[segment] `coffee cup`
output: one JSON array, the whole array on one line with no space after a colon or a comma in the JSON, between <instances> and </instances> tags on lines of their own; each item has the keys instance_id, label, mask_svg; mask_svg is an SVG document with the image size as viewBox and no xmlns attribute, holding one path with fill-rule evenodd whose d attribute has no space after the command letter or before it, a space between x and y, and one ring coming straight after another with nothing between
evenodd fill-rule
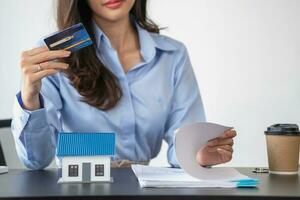
<instances>
[{"instance_id":1,"label":"coffee cup","mask_svg":"<svg viewBox=\"0 0 300 200\"><path fill-rule=\"evenodd\" d=\"M299 127L295 124L275 124L267 128L267 131L265 131L267 147L268 160L269 168L269 172L272 174L282 174L287 175L298 174L299 165L299 154L300 136Z\"/></svg>"}]
</instances>

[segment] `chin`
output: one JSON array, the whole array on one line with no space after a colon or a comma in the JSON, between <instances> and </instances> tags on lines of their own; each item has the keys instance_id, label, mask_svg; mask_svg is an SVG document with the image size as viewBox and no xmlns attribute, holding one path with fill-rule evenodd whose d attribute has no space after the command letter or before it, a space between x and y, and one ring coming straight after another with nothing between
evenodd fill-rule
<instances>
[{"instance_id":1,"label":"chin","mask_svg":"<svg viewBox=\"0 0 300 200\"><path fill-rule=\"evenodd\" d=\"M99 15L97 16L100 17L106 21L112 22L116 22L126 18L130 15L129 14L128 12L117 11L119 12L115 11L113 12L101 13L103 14Z\"/></svg>"}]
</instances>

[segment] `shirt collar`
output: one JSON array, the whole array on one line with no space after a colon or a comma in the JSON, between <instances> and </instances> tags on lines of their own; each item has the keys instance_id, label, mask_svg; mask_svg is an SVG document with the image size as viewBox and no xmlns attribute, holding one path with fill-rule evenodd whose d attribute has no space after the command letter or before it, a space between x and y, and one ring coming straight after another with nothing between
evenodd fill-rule
<instances>
[{"instance_id":1,"label":"shirt collar","mask_svg":"<svg viewBox=\"0 0 300 200\"><path fill-rule=\"evenodd\" d=\"M140 45L141 51L142 56L145 62L150 61L155 55L157 49L164 51L171 51L176 50L176 47L162 39L160 35L156 33L151 33L146 30L143 28L137 23L135 23L139 38ZM107 44L110 48L111 46L110 42L108 38L102 31L93 19L93 26L94 34L96 42L96 45L99 50L100 47L102 42L107 43Z\"/></svg>"},{"instance_id":2,"label":"shirt collar","mask_svg":"<svg viewBox=\"0 0 300 200\"><path fill-rule=\"evenodd\" d=\"M100 49L102 40L104 39L102 38L106 38L104 40L108 42L109 46L111 46L108 38L102 31L99 27L94 20L92 20L92 24L95 40L96 44L95 44L98 49Z\"/></svg>"},{"instance_id":3,"label":"shirt collar","mask_svg":"<svg viewBox=\"0 0 300 200\"><path fill-rule=\"evenodd\" d=\"M145 60L149 60L150 59L154 56L157 49L164 51L172 51L176 49L174 46L162 40L160 35L156 33L151 33L146 30L143 28L137 23L136 22L136 27L138 32L140 45L141 51L141 53Z\"/></svg>"}]
</instances>

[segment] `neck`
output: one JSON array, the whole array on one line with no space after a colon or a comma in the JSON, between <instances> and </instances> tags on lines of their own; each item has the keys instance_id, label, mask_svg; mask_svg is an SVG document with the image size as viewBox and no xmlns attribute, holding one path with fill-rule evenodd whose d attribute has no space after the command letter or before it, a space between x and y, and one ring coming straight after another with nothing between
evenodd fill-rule
<instances>
[{"instance_id":1,"label":"neck","mask_svg":"<svg viewBox=\"0 0 300 200\"><path fill-rule=\"evenodd\" d=\"M135 48L139 48L138 39L137 33L133 27L130 22L129 16L120 20L112 22L110 21L105 20L96 16L93 17L96 23L101 29L106 36L108 37L113 48L118 52L122 52L131 49Z\"/></svg>"}]
</instances>

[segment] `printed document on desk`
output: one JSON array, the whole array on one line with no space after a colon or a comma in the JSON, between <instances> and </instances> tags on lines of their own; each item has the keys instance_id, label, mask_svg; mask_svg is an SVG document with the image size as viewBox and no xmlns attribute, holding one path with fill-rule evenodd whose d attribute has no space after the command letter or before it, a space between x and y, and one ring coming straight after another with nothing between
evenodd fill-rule
<instances>
[{"instance_id":1,"label":"printed document on desk","mask_svg":"<svg viewBox=\"0 0 300 200\"><path fill-rule=\"evenodd\" d=\"M253 179L241 174L237 170L230 168L226 168L229 170L224 170L224 173L230 173L226 175L231 175L235 179L225 181L223 180L201 180L193 177L186 173L183 169L177 168L154 167L141 165L132 165L132 169L134 172L138 180L140 185L142 188L149 187L220 187L224 188L247 187L255 187L257 184L257 180Z\"/></svg>"}]
</instances>

